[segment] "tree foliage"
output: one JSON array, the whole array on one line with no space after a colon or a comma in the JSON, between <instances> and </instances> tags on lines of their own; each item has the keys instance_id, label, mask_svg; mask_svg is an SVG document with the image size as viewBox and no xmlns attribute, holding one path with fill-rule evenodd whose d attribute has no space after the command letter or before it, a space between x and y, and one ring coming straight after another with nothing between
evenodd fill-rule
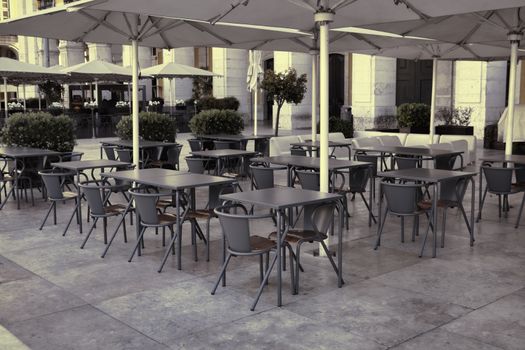
<instances>
[{"instance_id":1,"label":"tree foliage","mask_svg":"<svg viewBox=\"0 0 525 350\"><path fill-rule=\"evenodd\" d=\"M62 85L54 81L49 81L49 80L44 83L39 84L39 90L44 94L46 103L48 106L53 102L61 102L62 100L62 96L64 92L64 89Z\"/></svg>"},{"instance_id":2,"label":"tree foliage","mask_svg":"<svg viewBox=\"0 0 525 350\"><path fill-rule=\"evenodd\" d=\"M290 103L297 104L301 103L307 90L306 86L307 80L306 74L298 75L296 70L292 68L286 70L288 71L276 73L272 70L267 70L261 83L261 87L267 94L268 99L275 101L277 105L277 110L275 128L275 136L278 136L280 111L284 103Z\"/></svg>"}]
</instances>

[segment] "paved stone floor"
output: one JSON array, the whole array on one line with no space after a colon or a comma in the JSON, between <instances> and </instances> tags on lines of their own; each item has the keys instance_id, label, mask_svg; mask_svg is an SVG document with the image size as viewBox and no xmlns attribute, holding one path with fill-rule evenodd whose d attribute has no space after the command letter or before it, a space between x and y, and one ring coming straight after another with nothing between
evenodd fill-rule
<instances>
[{"instance_id":1,"label":"paved stone floor","mask_svg":"<svg viewBox=\"0 0 525 350\"><path fill-rule=\"evenodd\" d=\"M435 259L429 258L429 248L422 259L417 257L421 236L414 242L400 243L400 227L397 219L391 217L387 223L382 246L376 252L372 248L377 227L368 228L364 206L359 199L350 203L350 229L344 232L344 288L337 288L335 274L324 257L314 257L308 250L303 253L300 295L292 296L289 292L289 274L284 272L284 307L276 307L275 279L271 280L254 312L248 310L258 284L258 262L249 259L235 258L228 273L228 285L212 296L210 291L219 266L220 234L218 222L212 222L211 262L204 261L204 244L198 243L200 261L194 262L187 225L184 229L182 271L175 269L175 258L170 258L162 274L156 272L163 250L160 237L151 232L146 234L144 255L127 262L133 242L124 243L120 234L105 259L99 258L104 247L100 225L84 250L78 249L83 238L74 226L64 238L60 234L72 209L71 204L59 204L58 225L49 222L41 232L37 228L48 206L38 195L36 207L25 202L19 211L11 201L0 213L0 324L8 330L0 332L0 349L25 348L9 335L1 335L8 331L31 349L416 349L525 349L525 222L518 230L513 227L520 198L511 198L512 209L508 218L498 218L496 198L488 197L483 219L476 227L476 244L470 248L465 225L454 209L448 215L446 244ZM85 159L98 157L98 140L81 140L76 149L85 152ZM254 232L262 234L274 229L270 220L254 224ZM205 204L206 190L197 190L199 205ZM284 175L279 175L278 182L284 183ZM115 221L109 220L110 233ZM189 135L178 135L183 141Z\"/></svg>"}]
</instances>

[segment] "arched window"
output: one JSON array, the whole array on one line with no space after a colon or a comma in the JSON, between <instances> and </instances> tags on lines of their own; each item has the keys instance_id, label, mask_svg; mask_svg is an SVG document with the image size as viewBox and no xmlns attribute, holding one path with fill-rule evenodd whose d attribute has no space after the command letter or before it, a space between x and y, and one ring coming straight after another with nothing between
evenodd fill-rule
<instances>
[{"instance_id":1,"label":"arched window","mask_svg":"<svg viewBox=\"0 0 525 350\"><path fill-rule=\"evenodd\" d=\"M16 51L12 48L8 46L1 46L0 44L0 57L5 57L13 59L18 60L18 55Z\"/></svg>"}]
</instances>

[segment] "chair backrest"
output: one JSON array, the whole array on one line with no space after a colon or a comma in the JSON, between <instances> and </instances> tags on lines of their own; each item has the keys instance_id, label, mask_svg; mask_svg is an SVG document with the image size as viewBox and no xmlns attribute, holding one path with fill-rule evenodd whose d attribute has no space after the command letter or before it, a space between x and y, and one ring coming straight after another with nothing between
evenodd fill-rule
<instances>
[{"instance_id":1,"label":"chair backrest","mask_svg":"<svg viewBox=\"0 0 525 350\"><path fill-rule=\"evenodd\" d=\"M525 164L515 164L515 170L516 182L521 184L525 183Z\"/></svg>"},{"instance_id":2,"label":"chair backrest","mask_svg":"<svg viewBox=\"0 0 525 350\"><path fill-rule=\"evenodd\" d=\"M488 190L491 192L500 193L510 193L512 185L512 177L514 170L513 168L505 168L497 167L481 166L487 183Z\"/></svg>"},{"instance_id":3,"label":"chair backrest","mask_svg":"<svg viewBox=\"0 0 525 350\"><path fill-rule=\"evenodd\" d=\"M107 159L112 160L116 160L115 149L117 149L113 146L102 146L102 147L107 158Z\"/></svg>"},{"instance_id":4,"label":"chair backrest","mask_svg":"<svg viewBox=\"0 0 525 350\"><path fill-rule=\"evenodd\" d=\"M215 150L233 149L234 147L233 143L229 141L225 141L215 140L213 142Z\"/></svg>"},{"instance_id":5,"label":"chair backrest","mask_svg":"<svg viewBox=\"0 0 525 350\"><path fill-rule=\"evenodd\" d=\"M435 160L434 165L435 169L449 170L453 170L456 162L456 160L458 157L458 155L442 155L444 156L439 156L435 157Z\"/></svg>"},{"instance_id":6,"label":"chair backrest","mask_svg":"<svg viewBox=\"0 0 525 350\"><path fill-rule=\"evenodd\" d=\"M166 152L167 160L168 163L174 166L178 167L179 163L179 160L181 152L183 146L181 145L176 145L176 146L168 148Z\"/></svg>"},{"instance_id":7,"label":"chair backrest","mask_svg":"<svg viewBox=\"0 0 525 350\"><path fill-rule=\"evenodd\" d=\"M156 206L160 194L154 193L143 193L139 192L139 189L130 189L128 192L132 195L135 204L135 208L139 214L141 222L146 225L155 225L159 224L158 212Z\"/></svg>"},{"instance_id":8,"label":"chair backrest","mask_svg":"<svg viewBox=\"0 0 525 350\"><path fill-rule=\"evenodd\" d=\"M222 186L221 185L220 191L218 196L210 196L208 204L208 208L210 209L214 209L222 205L223 201L223 200L220 199L220 195L224 194L228 194L235 193L236 187L232 184L226 184Z\"/></svg>"},{"instance_id":9,"label":"chair backrest","mask_svg":"<svg viewBox=\"0 0 525 350\"><path fill-rule=\"evenodd\" d=\"M92 183L88 184L80 184L81 189L87 201L90 208L91 214L95 216L101 216L106 214L104 207L104 186L100 186Z\"/></svg>"},{"instance_id":10,"label":"chair backrest","mask_svg":"<svg viewBox=\"0 0 525 350\"><path fill-rule=\"evenodd\" d=\"M54 200L59 200L64 198L63 193L63 189L62 185L65 177L71 175L71 173L60 172L53 170L43 170L38 173L41 177L46 189L48 198Z\"/></svg>"},{"instance_id":11,"label":"chair backrest","mask_svg":"<svg viewBox=\"0 0 525 350\"><path fill-rule=\"evenodd\" d=\"M190 146L190 148L192 152L201 151L203 150L203 145L201 140L197 139L188 139L188 142Z\"/></svg>"},{"instance_id":12,"label":"chair backrest","mask_svg":"<svg viewBox=\"0 0 525 350\"><path fill-rule=\"evenodd\" d=\"M461 178L459 179L453 179L445 180L440 183L440 194L439 199L451 202L462 202L466 192L468 185L468 178Z\"/></svg>"},{"instance_id":13,"label":"chair backrest","mask_svg":"<svg viewBox=\"0 0 525 350\"><path fill-rule=\"evenodd\" d=\"M292 146L290 149L290 153L291 155L302 156L306 156L307 154L307 153L306 149L301 148L303 147Z\"/></svg>"},{"instance_id":14,"label":"chair backrest","mask_svg":"<svg viewBox=\"0 0 525 350\"><path fill-rule=\"evenodd\" d=\"M378 167L377 165L378 159L379 157L374 155L356 154L355 156L356 160L364 162L367 162L372 163L372 169L373 173L372 174L374 177L377 176L377 171Z\"/></svg>"},{"instance_id":15,"label":"chair backrest","mask_svg":"<svg viewBox=\"0 0 525 350\"><path fill-rule=\"evenodd\" d=\"M300 184L301 184L302 188L308 190L319 191L320 189L320 176L319 172L301 170L297 170L296 172L298 176Z\"/></svg>"},{"instance_id":16,"label":"chair backrest","mask_svg":"<svg viewBox=\"0 0 525 350\"><path fill-rule=\"evenodd\" d=\"M390 135L383 135L381 136L377 136L382 145L387 146L403 146L398 136Z\"/></svg>"},{"instance_id":17,"label":"chair backrest","mask_svg":"<svg viewBox=\"0 0 525 350\"><path fill-rule=\"evenodd\" d=\"M259 166L250 165L250 168L255 188L260 190L274 187L274 169L269 167Z\"/></svg>"},{"instance_id":18,"label":"chair backrest","mask_svg":"<svg viewBox=\"0 0 525 350\"><path fill-rule=\"evenodd\" d=\"M315 208L312 214L312 225L315 231L322 236L327 237L327 233L332 223L334 215L335 210L335 206L332 202L331 204L326 204Z\"/></svg>"},{"instance_id":19,"label":"chair backrest","mask_svg":"<svg viewBox=\"0 0 525 350\"><path fill-rule=\"evenodd\" d=\"M132 151L129 149L116 149L116 152L118 156L119 161L123 162L127 162L131 163L132 161Z\"/></svg>"},{"instance_id":20,"label":"chair backrest","mask_svg":"<svg viewBox=\"0 0 525 350\"><path fill-rule=\"evenodd\" d=\"M192 173L199 174L203 174L205 171L205 159L202 158L186 157L186 160L189 172Z\"/></svg>"},{"instance_id":21,"label":"chair backrest","mask_svg":"<svg viewBox=\"0 0 525 350\"><path fill-rule=\"evenodd\" d=\"M358 167L360 168L355 168L350 171L349 176L349 187L351 192L356 193L361 193L366 192L366 188L370 177L370 172L373 171L372 167Z\"/></svg>"},{"instance_id":22,"label":"chair backrest","mask_svg":"<svg viewBox=\"0 0 525 350\"><path fill-rule=\"evenodd\" d=\"M394 158L398 169L400 170L407 169L412 169L417 168L419 163L419 159L417 158L411 157L395 156Z\"/></svg>"},{"instance_id":23,"label":"chair backrest","mask_svg":"<svg viewBox=\"0 0 525 350\"><path fill-rule=\"evenodd\" d=\"M418 211L417 203L421 194L421 185L413 184L396 184L383 181L381 183L383 192L386 198L388 209L395 214L406 215L413 214Z\"/></svg>"},{"instance_id":24,"label":"chair backrest","mask_svg":"<svg viewBox=\"0 0 525 350\"><path fill-rule=\"evenodd\" d=\"M250 218L255 218L255 216L243 214L231 214L232 208L239 208L236 206L227 206L214 209L219 219L223 233L226 239L227 244L230 251L242 253L249 253L252 251L250 241L250 229L249 222Z\"/></svg>"}]
</instances>

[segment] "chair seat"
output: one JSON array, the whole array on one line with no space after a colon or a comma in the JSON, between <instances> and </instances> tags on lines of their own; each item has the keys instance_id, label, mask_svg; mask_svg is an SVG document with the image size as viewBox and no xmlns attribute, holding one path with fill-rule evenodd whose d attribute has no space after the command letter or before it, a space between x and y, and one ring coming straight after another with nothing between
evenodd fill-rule
<instances>
[{"instance_id":1,"label":"chair seat","mask_svg":"<svg viewBox=\"0 0 525 350\"><path fill-rule=\"evenodd\" d=\"M525 191L525 182L521 182L519 183L515 183L511 185L511 189L513 193L521 192Z\"/></svg>"},{"instance_id":2,"label":"chair seat","mask_svg":"<svg viewBox=\"0 0 525 350\"><path fill-rule=\"evenodd\" d=\"M263 251L270 251L270 250L275 248L276 246L276 242L270 239L255 235L254 236L250 236L250 244L252 251L252 252Z\"/></svg>"},{"instance_id":3,"label":"chair seat","mask_svg":"<svg viewBox=\"0 0 525 350\"><path fill-rule=\"evenodd\" d=\"M214 211L214 209L196 209L198 210L193 210L188 213L188 217L190 218L199 219L207 219L210 217L217 217L217 216Z\"/></svg>"},{"instance_id":4,"label":"chair seat","mask_svg":"<svg viewBox=\"0 0 525 350\"><path fill-rule=\"evenodd\" d=\"M113 204L115 205L110 205L105 207L105 210L107 214L112 215L116 215L121 214L126 211L126 208L127 206L123 204ZM131 211L135 209L131 207L129 210Z\"/></svg>"},{"instance_id":5,"label":"chair seat","mask_svg":"<svg viewBox=\"0 0 525 350\"><path fill-rule=\"evenodd\" d=\"M172 214L163 213L158 215L159 223L161 225L166 225L175 224L177 220L177 216Z\"/></svg>"},{"instance_id":6,"label":"chair seat","mask_svg":"<svg viewBox=\"0 0 525 350\"><path fill-rule=\"evenodd\" d=\"M438 200L437 206L440 208L450 208L455 207L457 206L457 202L449 200ZM430 200L424 200L419 202L418 203L418 207L423 210L427 211L431 209L432 207L433 202Z\"/></svg>"},{"instance_id":7,"label":"chair seat","mask_svg":"<svg viewBox=\"0 0 525 350\"><path fill-rule=\"evenodd\" d=\"M9 175L2 175L4 176L0 177L0 182L10 182L14 181L14 177L13 177Z\"/></svg>"},{"instance_id":8,"label":"chair seat","mask_svg":"<svg viewBox=\"0 0 525 350\"><path fill-rule=\"evenodd\" d=\"M174 202L170 199L160 199L162 200L158 200L156 206L157 209L161 209L163 210L169 207L175 207Z\"/></svg>"},{"instance_id":9,"label":"chair seat","mask_svg":"<svg viewBox=\"0 0 525 350\"><path fill-rule=\"evenodd\" d=\"M296 243L300 241L300 240L307 241L314 241L319 239L320 238L314 231L308 230L289 230L284 240L290 243ZM268 238L271 239L277 239L277 232L273 232L269 234Z\"/></svg>"},{"instance_id":10,"label":"chair seat","mask_svg":"<svg viewBox=\"0 0 525 350\"><path fill-rule=\"evenodd\" d=\"M78 193L77 192L65 191L66 192L62 192L63 198L59 200L66 200L73 199L78 197Z\"/></svg>"},{"instance_id":11,"label":"chair seat","mask_svg":"<svg viewBox=\"0 0 525 350\"><path fill-rule=\"evenodd\" d=\"M241 178L243 176L240 174L236 173L224 172L226 173L222 173L221 176L223 177L235 179Z\"/></svg>"}]
</instances>

